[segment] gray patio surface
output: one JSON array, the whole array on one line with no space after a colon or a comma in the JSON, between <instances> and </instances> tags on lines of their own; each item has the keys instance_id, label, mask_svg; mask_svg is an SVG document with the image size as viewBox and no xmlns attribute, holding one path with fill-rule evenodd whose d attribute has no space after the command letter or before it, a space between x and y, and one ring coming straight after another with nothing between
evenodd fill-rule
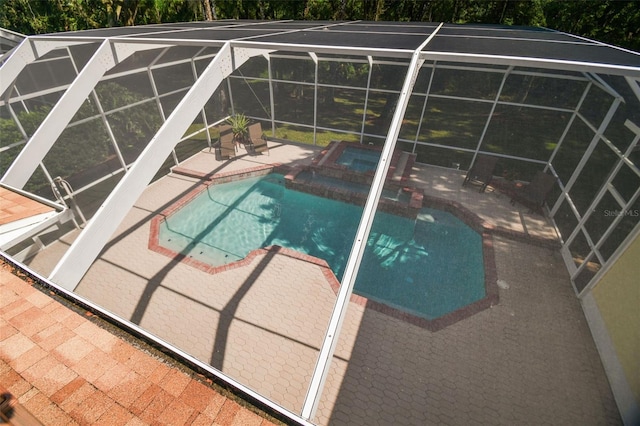
<instances>
[{"instance_id":1,"label":"gray patio surface","mask_svg":"<svg viewBox=\"0 0 640 426\"><path fill-rule=\"evenodd\" d=\"M493 240L498 279L501 284L499 304L434 333L351 302L315 421L319 424L477 424L588 425L621 423L600 359L558 249L496 235ZM76 292L219 369L293 412L300 411L336 296L319 266L274 251L257 253L247 265L212 275L148 249L150 219L199 185L195 178L172 174L150 184L77 288ZM553 240L556 232L542 216L528 213L526 208L510 204L508 197L493 189L481 194L475 186L461 187L464 172L417 165L411 180L427 194L459 202L491 224L518 233ZM180 165L184 168L209 173L248 168L260 163L304 164L319 150L305 146L271 143L270 155L242 156L230 162L216 161L213 152L203 151ZM25 263L46 276L76 235L75 231Z\"/></svg>"}]
</instances>

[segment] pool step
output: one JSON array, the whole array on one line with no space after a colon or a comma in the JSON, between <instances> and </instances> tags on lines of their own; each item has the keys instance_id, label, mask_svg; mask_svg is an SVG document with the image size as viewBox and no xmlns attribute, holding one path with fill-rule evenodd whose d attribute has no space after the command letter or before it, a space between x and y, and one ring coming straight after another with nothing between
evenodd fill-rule
<instances>
[{"instance_id":1,"label":"pool step","mask_svg":"<svg viewBox=\"0 0 640 426\"><path fill-rule=\"evenodd\" d=\"M415 161L416 155L408 152L402 151L398 160L398 162L391 178L391 180L395 182L400 182L405 181L409 178L410 171Z\"/></svg>"},{"instance_id":2,"label":"pool step","mask_svg":"<svg viewBox=\"0 0 640 426\"><path fill-rule=\"evenodd\" d=\"M331 157L331 155L340 144L339 142L335 141L331 141L331 142L328 147L328 148L329 149L322 153L322 157L318 163L317 164L318 166L322 166L327 160L327 159Z\"/></svg>"}]
</instances>

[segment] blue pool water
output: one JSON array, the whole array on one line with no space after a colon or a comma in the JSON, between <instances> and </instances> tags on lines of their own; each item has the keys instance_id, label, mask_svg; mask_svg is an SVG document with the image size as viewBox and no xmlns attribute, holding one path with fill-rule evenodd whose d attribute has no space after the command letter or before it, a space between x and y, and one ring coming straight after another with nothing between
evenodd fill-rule
<instances>
[{"instance_id":1,"label":"blue pool water","mask_svg":"<svg viewBox=\"0 0 640 426\"><path fill-rule=\"evenodd\" d=\"M272 174L266 176L211 186L196 198L166 219L160 229L159 244L206 263L216 266L239 260L255 249L271 245L279 245L326 260L337 277L341 279L362 212L362 207L286 189L282 175ZM433 209L422 209L417 219L413 220L380 212L376 216L355 286L355 292L371 299L428 319L433 319L485 297L481 237L453 215Z\"/></svg>"},{"instance_id":2,"label":"blue pool water","mask_svg":"<svg viewBox=\"0 0 640 426\"><path fill-rule=\"evenodd\" d=\"M352 171L363 172L375 171L382 152L366 149L362 149L355 147L347 146L343 151L336 161L336 163L345 166Z\"/></svg>"}]
</instances>

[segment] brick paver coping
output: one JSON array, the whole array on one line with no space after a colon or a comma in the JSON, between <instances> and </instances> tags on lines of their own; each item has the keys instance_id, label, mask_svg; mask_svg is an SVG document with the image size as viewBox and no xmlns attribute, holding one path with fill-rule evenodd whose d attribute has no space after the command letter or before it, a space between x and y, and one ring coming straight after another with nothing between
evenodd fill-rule
<instances>
[{"instance_id":1,"label":"brick paver coping","mask_svg":"<svg viewBox=\"0 0 640 426\"><path fill-rule=\"evenodd\" d=\"M17 403L46 425L166 425L230 425L263 426L281 423L228 391L119 330L90 313L70 304L35 284L14 274L10 265L0 260L0 382L3 392L8 391L12 396L12 403Z\"/></svg>"},{"instance_id":2,"label":"brick paver coping","mask_svg":"<svg viewBox=\"0 0 640 426\"><path fill-rule=\"evenodd\" d=\"M285 175L291 169L286 166L278 165L263 165L241 170L216 174L204 174L191 170L174 168L172 172L202 179L202 184L160 213L151 220L148 246L151 250L210 274L216 274L249 265L255 257L269 252L286 256L317 265L321 270L328 284L336 294L339 290L340 284L327 263L322 259L279 246L264 247L252 251L244 259L219 266L214 266L177 252L161 245L159 241L160 226L169 216L187 204L211 185L225 183L267 174L276 171ZM485 296L474 302L437 318L430 320L352 293L351 302L429 330L436 331L469 317L498 303L499 297L492 233L495 228L486 223L476 215L458 203L437 198L424 196L421 206L434 208L451 213L481 235L485 278Z\"/></svg>"}]
</instances>

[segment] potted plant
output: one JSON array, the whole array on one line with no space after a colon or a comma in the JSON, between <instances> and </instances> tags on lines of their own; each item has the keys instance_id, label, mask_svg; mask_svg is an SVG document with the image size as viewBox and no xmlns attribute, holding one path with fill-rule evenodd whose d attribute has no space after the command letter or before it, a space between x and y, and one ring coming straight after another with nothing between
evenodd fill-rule
<instances>
[{"instance_id":1,"label":"potted plant","mask_svg":"<svg viewBox=\"0 0 640 426\"><path fill-rule=\"evenodd\" d=\"M249 120L243 113L239 113L231 116L225 121L231 126L233 135L234 135L234 140L236 143L243 144L247 141L248 135Z\"/></svg>"}]
</instances>

